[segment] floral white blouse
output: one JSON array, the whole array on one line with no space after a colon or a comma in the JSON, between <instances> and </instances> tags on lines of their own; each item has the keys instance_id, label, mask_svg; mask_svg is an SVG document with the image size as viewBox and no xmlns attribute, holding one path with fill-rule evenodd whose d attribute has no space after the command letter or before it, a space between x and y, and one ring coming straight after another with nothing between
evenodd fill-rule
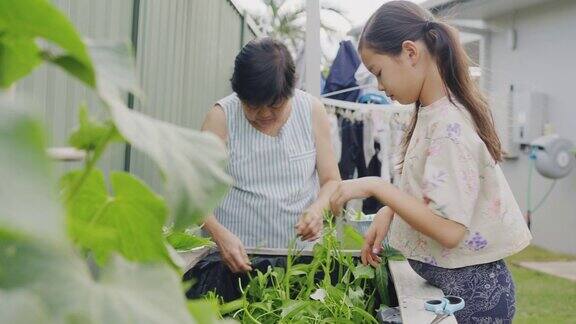
<instances>
[{"instance_id":1,"label":"floral white blouse","mask_svg":"<svg viewBox=\"0 0 576 324\"><path fill-rule=\"evenodd\" d=\"M460 223L467 228L467 234L457 247L452 249L443 248L439 243L413 229L396 214L393 220L389 235L389 241L392 246L399 250L408 258L446 268L456 268L496 261L520 251L530 243L531 236L519 207L498 164L493 160L487 148L475 130L474 124L468 112L461 105L452 103L445 97L430 105L419 109L417 124L407 149L399 186L402 190L426 203L435 214Z\"/></svg>"}]
</instances>

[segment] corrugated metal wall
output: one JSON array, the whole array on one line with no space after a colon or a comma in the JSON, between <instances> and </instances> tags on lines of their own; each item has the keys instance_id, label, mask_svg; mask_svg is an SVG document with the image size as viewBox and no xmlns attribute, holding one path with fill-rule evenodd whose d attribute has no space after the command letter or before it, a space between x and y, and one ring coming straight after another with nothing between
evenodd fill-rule
<instances>
[{"instance_id":1,"label":"corrugated metal wall","mask_svg":"<svg viewBox=\"0 0 576 324\"><path fill-rule=\"evenodd\" d=\"M137 64L142 67L139 77L146 97L145 102L136 102L135 109L153 117L171 122L182 126L199 129L205 114L218 99L230 93L229 79L231 75L235 56L241 46L242 18L229 1L181 0L162 1L156 0L140 0L140 16L137 55ZM161 179L154 164L142 154L136 151L131 152L130 170L141 177L156 190L160 190ZM250 38L250 32L246 28L245 32Z\"/></svg>"},{"instance_id":2,"label":"corrugated metal wall","mask_svg":"<svg viewBox=\"0 0 576 324\"><path fill-rule=\"evenodd\" d=\"M137 101L134 105L136 109L154 117L186 127L198 129L206 112L216 100L230 93L229 79L231 75L234 58L243 43L254 37L254 32L243 23L243 18L229 0L54 0L53 2L69 16L81 34L89 38L130 40L132 35L132 18L134 5L139 8L136 53L139 78L146 97L144 102ZM47 124L52 137L50 144L54 146L64 146L72 128L76 125L78 105L85 101L93 113L104 114L96 97L78 82L68 77L57 68L49 66L43 66L17 85L17 92L31 98ZM141 154L132 150L130 156L130 171L142 177L158 191L161 187L155 166ZM125 165L125 145L115 145L99 164L105 170L122 170ZM60 169L68 169L71 165L60 164Z\"/></svg>"},{"instance_id":3,"label":"corrugated metal wall","mask_svg":"<svg viewBox=\"0 0 576 324\"><path fill-rule=\"evenodd\" d=\"M95 95L81 83L63 73L59 68L44 64L16 86L18 95L32 100L34 109L42 117L46 124L51 138L48 143L53 146L67 146L67 139L71 131L77 123L78 106L83 102L87 104L93 114L104 116L105 112L100 105ZM83 37L98 39L114 39L130 41L132 9L132 0L54 0L53 2L69 17ZM99 166L105 170L118 169L123 169L124 145L116 144L110 148L100 161ZM77 163L57 163L58 172L77 166Z\"/></svg>"}]
</instances>

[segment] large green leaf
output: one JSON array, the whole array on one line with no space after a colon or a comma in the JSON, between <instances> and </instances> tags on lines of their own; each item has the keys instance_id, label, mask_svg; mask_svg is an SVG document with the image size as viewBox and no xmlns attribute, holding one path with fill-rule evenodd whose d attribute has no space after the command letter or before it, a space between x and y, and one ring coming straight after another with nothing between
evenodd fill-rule
<instances>
[{"instance_id":1,"label":"large green leaf","mask_svg":"<svg viewBox=\"0 0 576 324\"><path fill-rule=\"evenodd\" d=\"M73 76L74 76L81 81L92 87L94 86L94 72L92 69L92 67L74 57L75 56L67 55L55 56L50 53L46 51L42 53L42 56L45 60L58 66L65 70Z\"/></svg>"},{"instance_id":2,"label":"large green leaf","mask_svg":"<svg viewBox=\"0 0 576 324\"><path fill-rule=\"evenodd\" d=\"M52 178L49 171L50 164L44 152L43 130L40 124L25 113L24 108L20 106L13 109L4 102L0 102L0 178L4 182L0 187L0 230L16 235L43 240L52 243L65 241L64 219L55 198Z\"/></svg>"},{"instance_id":3,"label":"large green leaf","mask_svg":"<svg viewBox=\"0 0 576 324\"><path fill-rule=\"evenodd\" d=\"M175 249L179 251L184 251L189 250L200 247L207 246L211 246L215 244L208 238L196 235L192 235L184 232L175 232L171 233L166 237L168 242Z\"/></svg>"},{"instance_id":4,"label":"large green leaf","mask_svg":"<svg viewBox=\"0 0 576 324\"><path fill-rule=\"evenodd\" d=\"M120 258L114 258L99 274L98 279L94 278L83 261L70 250L63 248L57 249L52 246L0 237L0 263L2 267L0 274L0 288L7 292L14 291L26 291L37 296L40 300L45 301L47 312L56 323L73 318L79 323L191 323L192 320L187 310L178 275L166 265L160 264L139 265L129 263ZM5 316L9 314L0 313L0 322L7 323Z\"/></svg>"},{"instance_id":5,"label":"large green leaf","mask_svg":"<svg viewBox=\"0 0 576 324\"><path fill-rule=\"evenodd\" d=\"M104 141L110 138L114 141L120 141L122 139L111 122L101 122L91 119L88 115L88 109L85 104L81 104L79 112L79 124L69 137L69 143L76 148L89 151L89 150L93 150ZM112 135L108 134L112 132Z\"/></svg>"},{"instance_id":6,"label":"large green leaf","mask_svg":"<svg viewBox=\"0 0 576 324\"><path fill-rule=\"evenodd\" d=\"M111 251L119 251L119 238L120 234L116 227L103 225L96 216L101 214L105 209L109 198L106 186L101 171L95 170L86 179L84 183L77 191L72 200L68 201L67 206L67 219L69 235L76 244L85 249L92 251L98 264L104 264ZM79 171L69 173L62 177L61 184L66 195L79 178Z\"/></svg>"},{"instance_id":7,"label":"large green leaf","mask_svg":"<svg viewBox=\"0 0 576 324\"><path fill-rule=\"evenodd\" d=\"M64 232L64 223L52 193L54 189L48 170L48 164L41 139L43 134L39 125L19 109L15 110L2 106L0 110L0 161L0 175L10 186L2 186L0 192L0 310L9 307L12 311L0 311L0 323L11 323L19 321L38 320L59 323L193 323L187 309L178 274L163 263L141 265L129 263L120 258L115 258L95 277L71 246ZM149 198L132 179L127 179L121 174L112 181L117 196L132 202ZM147 208L158 208L157 203L143 205Z\"/></svg>"},{"instance_id":8,"label":"large green leaf","mask_svg":"<svg viewBox=\"0 0 576 324\"><path fill-rule=\"evenodd\" d=\"M28 323L42 324L53 323L48 314L42 301L35 295L29 292L21 290L16 290L8 292L4 292L0 289L0 317L3 323L18 324L30 324Z\"/></svg>"},{"instance_id":9,"label":"large green leaf","mask_svg":"<svg viewBox=\"0 0 576 324\"><path fill-rule=\"evenodd\" d=\"M41 63L41 59L39 55L39 49L32 39L25 37L17 37L5 34L0 36L0 88L6 88L12 84L12 83L30 73L37 65Z\"/></svg>"},{"instance_id":10,"label":"large green leaf","mask_svg":"<svg viewBox=\"0 0 576 324\"><path fill-rule=\"evenodd\" d=\"M111 173L112 189L115 195L110 195L107 190L103 174L100 170L93 170L78 191L68 203L68 212L72 237L84 247L94 252L97 260L101 265L113 251L118 251L129 260L142 261L158 261L169 260L162 231L162 227L166 220L167 210L163 199L150 190L145 184L128 173L116 172ZM71 184L76 183L82 172L74 171L63 178L64 188L71 188Z\"/></svg>"},{"instance_id":11,"label":"large green leaf","mask_svg":"<svg viewBox=\"0 0 576 324\"><path fill-rule=\"evenodd\" d=\"M123 136L132 146L145 153L156 162L165 177L166 185L166 198L169 204L171 223L175 230L181 230L191 225L201 222L203 218L209 215L227 192L231 179L225 172L226 152L224 143L213 134L191 130L149 117L125 106L123 91L139 92L135 81L132 57L124 44L114 45L91 44L90 48L97 74L97 92L109 107L115 125Z\"/></svg>"},{"instance_id":12,"label":"large green leaf","mask_svg":"<svg viewBox=\"0 0 576 324\"><path fill-rule=\"evenodd\" d=\"M91 86L95 85L94 71L84 43L67 17L46 0L0 0L0 26L5 37L0 38L0 44L6 36L17 40L20 45L17 49L25 53L27 58L40 54L34 43L36 38L42 38L60 47L66 53L62 54L58 53L44 56L50 56L49 60L54 61L74 75ZM31 68L30 62L20 60L16 54L11 61L0 61L0 63L15 64L19 66L10 68L17 71L25 71ZM12 78L0 79L0 86L4 87L10 85L14 80L15 76L21 77L25 74L19 73L17 74L7 74Z\"/></svg>"},{"instance_id":13,"label":"large green leaf","mask_svg":"<svg viewBox=\"0 0 576 324\"><path fill-rule=\"evenodd\" d=\"M90 53L95 70L97 82L96 89L98 93L105 101L109 98L118 100L123 103L125 98L122 91L128 91L142 99L143 94L138 84L135 71L135 63L133 58L134 54L129 43L122 42L95 40L87 39L86 44Z\"/></svg>"}]
</instances>

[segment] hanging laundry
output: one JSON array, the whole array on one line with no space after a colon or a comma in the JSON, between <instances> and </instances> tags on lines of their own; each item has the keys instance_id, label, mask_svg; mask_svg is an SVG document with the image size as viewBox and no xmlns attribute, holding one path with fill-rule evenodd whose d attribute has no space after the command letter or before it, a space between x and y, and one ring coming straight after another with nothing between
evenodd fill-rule
<instances>
[{"instance_id":1,"label":"hanging laundry","mask_svg":"<svg viewBox=\"0 0 576 324\"><path fill-rule=\"evenodd\" d=\"M375 129L374 125L373 114L369 113L364 113L362 119L364 127L363 130L363 145L364 157L367 164L366 167L368 167L368 165L372 159L372 157L376 155L374 129Z\"/></svg>"},{"instance_id":2,"label":"hanging laundry","mask_svg":"<svg viewBox=\"0 0 576 324\"><path fill-rule=\"evenodd\" d=\"M347 40L341 42L338 52L333 62L322 93L324 94L357 86L355 77L355 73L361 62L357 52L351 41ZM329 96L330 99L335 99L354 102L357 100L360 92L359 90L352 91Z\"/></svg>"},{"instance_id":3,"label":"hanging laundry","mask_svg":"<svg viewBox=\"0 0 576 324\"><path fill-rule=\"evenodd\" d=\"M328 113L328 119L330 126L330 137L332 144L335 156L339 161L341 157L342 144L340 134L340 127L338 118L335 113L331 112L333 113Z\"/></svg>"},{"instance_id":4,"label":"hanging laundry","mask_svg":"<svg viewBox=\"0 0 576 324\"><path fill-rule=\"evenodd\" d=\"M363 128L364 126L362 122L356 122L342 116L339 116L339 120L341 126L340 130L342 147L341 156L339 163L340 172L342 179L350 179L354 177L354 172L357 170L363 170L358 172L359 178L365 174L366 166L363 149Z\"/></svg>"},{"instance_id":5,"label":"hanging laundry","mask_svg":"<svg viewBox=\"0 0 576 324\"><path fill-rule=\"evenodd\" d=\"M380 169L382 171L377 172L379 176L391 183L389 156L391 143L390 138L390 117L392 115L383 108L383 110L372 110L363 114L364 131L363 134L363 142L365 161L370 164L374 157L379 161ZM369 165L366 166L370 169Z\"/></svg>"},{"instance_id":6,"label":"hanging laundry","mask_svg":"<svg viewBox=\"0 0 576 324\"><path fill-rule=\"evenodd\" d=\"M373 134L374 141L380 145L380 150L377 154L377 157L381 164L381 172L380 174L381 178L388 182L392 182L390 155L392 148L390 124L390 118L391 114L380 111L376 111L371 114L371 118L374 125Z\"/></svg>"},{"instance_id":7,"label":"hanging laundry","mask_svg":"<svg viewBox=\"0 0 576 324\"><path fill-rule=\"evenodd\" d=\"M366 176L376 176L381 177L381 163L379 159L378 160L378 156L380 149L380 143L375 142L374 146L376 154L370 159L366 172ZM363 205L362 211L366 214L373 214L375 213L384 206L380 201L374 198L369 198L364 200Z\"/></svg>"},{"instance_id":8,"label":"hanging laundry","mask_svg":"<svg viewBox=\"0 0 576 324\"><path fill-rule=\"evenodd\" d=\"M400 151L400 146L411 117L411 110L396 111L390 111L388 106L384 106L380 109L375 109L371 106L365 110L359 109L357 105L350 104L349 109L344 102L341 106L327 106L327 110L331 129L330 133L336 155L339 159L339 169L343 180L369 176L379 176L388 182L395 183L399 180L399 170L393 169L401 162ZM374 214L383 206L376 199L366 199L364 200L352 200L347 205L347 209L361 210L367 214Z\"/></svg>"},{"instance_id":9,"label":"hanging laundry","mask_svg":"<svg viewBox=\"0 0 576 324\"><path fill-rule=\"evenodd\" d=\"M341 124L341 138L342 148L339 166L340 173L343 180L371 176L380 176L381 169L381 165L375 154L367 164L365 158L363 138L364 130L364 122L361 120L353 120L340 116ZM383 206L380 202L373 198L364 199L362 206L362 211L366 214L374 214ZM379 143L378 148L379 151Z\"/></svg>"}]
</instances>

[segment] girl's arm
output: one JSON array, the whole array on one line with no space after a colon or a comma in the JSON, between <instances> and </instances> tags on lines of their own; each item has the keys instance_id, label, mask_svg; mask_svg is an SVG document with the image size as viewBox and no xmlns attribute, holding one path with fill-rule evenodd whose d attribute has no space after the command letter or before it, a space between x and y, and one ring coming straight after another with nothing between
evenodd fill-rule
<instances>
[{"instance_id":1,"label":"girl's arm","mask_svg":"<svg viewBox=\"0 0 576 324\"><path fill-rule=\"evenodd\" d=\"M330 197L337 188L341 180L336 159L330 137L330 126L324 106L317 98L312 97L312 118L313 128L316 146L316 166L321 187L317 199L304 213L296 226L297 232L304 240L314 240L320 235L323 223L323 211L330 208Z\"/></svg>"},{"instance_id":2,"label":"girl's arm","mask_svg":"<svg viewBox=\"0 0 576 324\"><path fill-rule=\"evenodd\" d=\"M416 230L433 239L446 248L453 248L457 246L463 238L467 230L465 226L459 223L435 214L427 205L415 198L403 192L392 185L377 177L368 177L364 178L345 181L339 187L334 194L331 200L332 209L338 213L346 201L355 198L375 197L380 201L391 208L400 217Z\"/></svg>"},{"instance_id":3,"label":"girl's arm","mask_svg":"<svg viewBox=\"0 0 576 324\"><path fill-rule=\"evenodd\" d=\"M381 259L378 255L382 247L381 244L387 234L394 215L394 211L389 206L385 206L377 212L369 228L365 233L363 246L361 250L361 260L363 264L370 264L376 267L378 263L380 263Z\"/></svg>"}]
</instances>

